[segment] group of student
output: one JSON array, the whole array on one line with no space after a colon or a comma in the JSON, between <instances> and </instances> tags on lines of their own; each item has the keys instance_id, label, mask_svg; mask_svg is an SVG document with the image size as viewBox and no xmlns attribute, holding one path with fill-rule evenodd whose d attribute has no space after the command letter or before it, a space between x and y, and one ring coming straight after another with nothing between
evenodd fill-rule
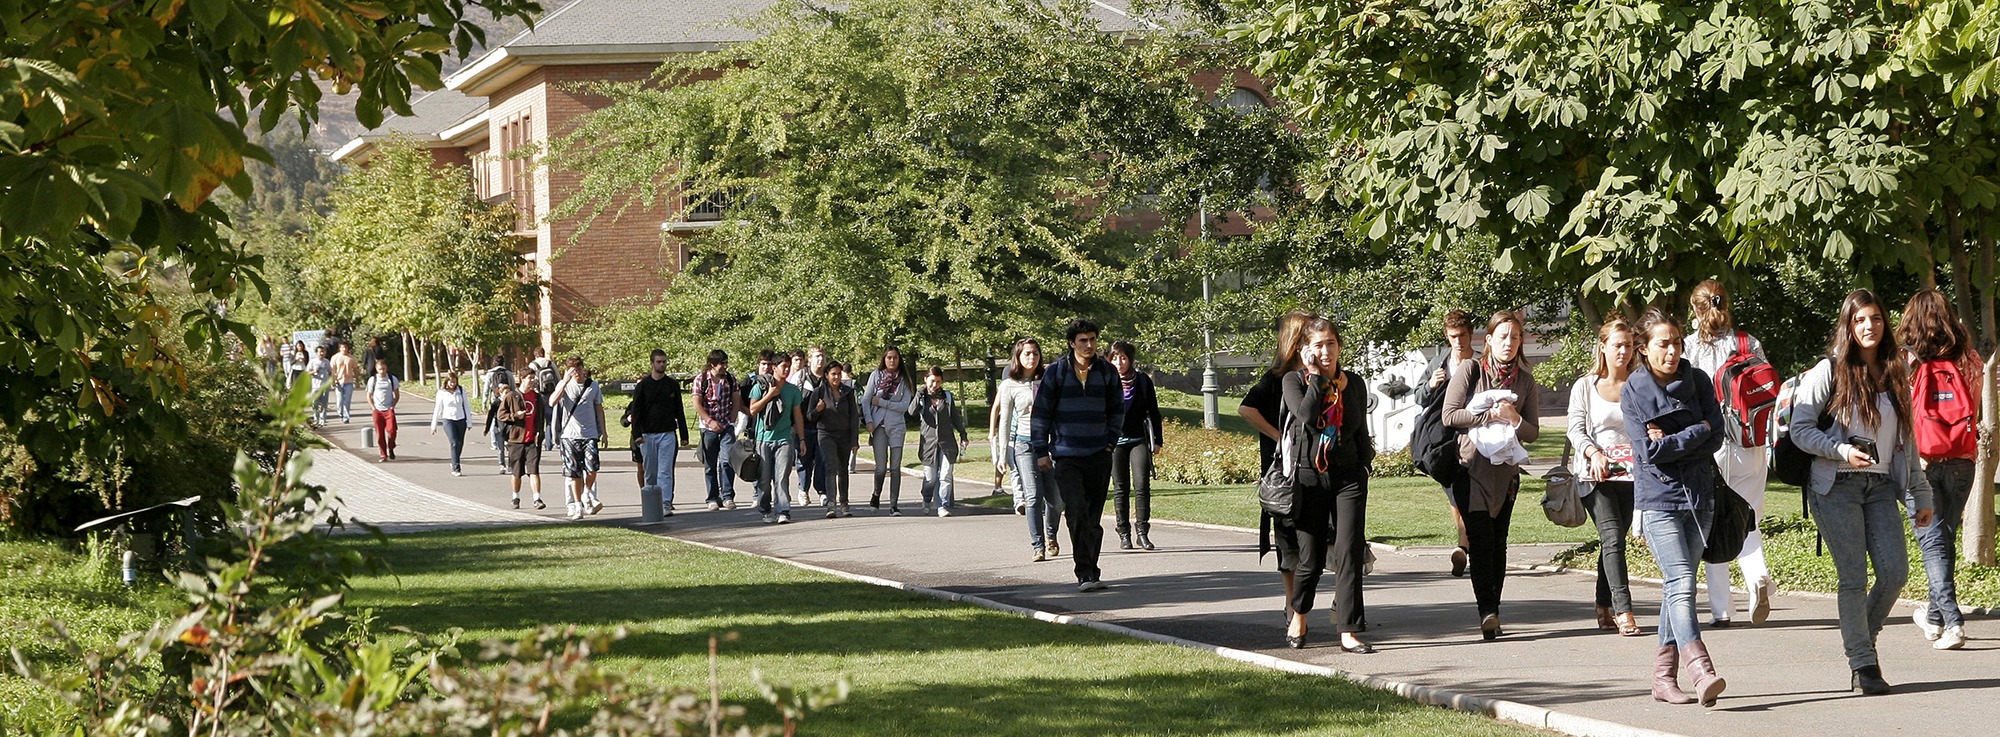
<instances>
[{"instance_id":1,"label":"group of student","mask_svg":"<svg viewBox=\"0 0 2000 737\"><path fill-rule=\"evenodd\" d=\"M1913 615L1921 633L1940 650L1960 649L1966 640L1954 585L1955 544L1971 484L1982 366L1969 334L1943 293L1927 288L1911 297L1892 331L1887 306L1866 289L1845 296L1823 359L1801 376L1784 382L1769 365L1760 342L1735 326L1725 286L1706 280L1689 295L1692 331L1664 309L1648 309L1636 322L1616 315L1598 329L1592 369L1572 384L1566 424L1572 474L1600 539L1596 602L1598 628L1632 637L1643 634L1634 614L1624 544L1635 523L1659 565L1664 582L1651 694L1662 702L1713 705L1726 686L1703 642L1695 604L1696 575L1726 492L1748 504L1753 524L1735 561L1745 577L1750 622L1766 622L1776 589L1753 521L1762 516L1768 475L1791 458L1838 576L1840 627L1854 691L1889 693L1874 643L1909 575L1903 521L1913 527L1929 580L1929 601ZM1347 652L1374 652L1356 633L1367 630L1361 588L1368 460L1374 453L1358 408L1366 404L1359 377L1341 367L1341 334L1331 322L1306 312L1281 319L1273 365L1243 400L1242 415L1264 435L1264 460L1294 477L1298 498L1291 514L1266 518L1277 539L1286 594L1287 645L1302 648L1322 566L1335 577L1334 619ZM1482 638L1504 635L1500 616L1508 534L1526 456L1513 450L1538 439L1540 391L1521 351L1525 330L1520 314L1503 310L1488 317L1484 350L1474 352L1472 316L1453 310L1443 324L1447 347L1431 364L1416 400L1451 430L1453 468L1443 488L1461 537L1452 557L1452 576L1470 575ZM1730 627L1735 612L1727 563L1708 563L1710 627ZM1680 669L1689 670L1694 693L1680 689ZM1478 436L1497 427L1513 437Z\"/></svg>"}]
</instances>

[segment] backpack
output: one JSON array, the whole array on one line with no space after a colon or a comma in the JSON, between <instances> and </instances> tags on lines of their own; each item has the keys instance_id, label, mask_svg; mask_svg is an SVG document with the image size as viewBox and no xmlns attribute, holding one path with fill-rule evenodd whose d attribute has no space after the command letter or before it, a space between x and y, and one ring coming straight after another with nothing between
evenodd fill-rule
<instances>
[{"instance_id":1,"label":"backpack","mask_svg":"<svg viewBox=\"0 0 2000 737\"><path fill-rule=\"evenodd\" d=\"M1736 331L1736 347L1713 377L1717 396L1726 420L1724 427L1727 439L1742 447L1762 447L1768 444L1772 417L1780 394L1781 377L1774 367L1750 350L1748 333Z\"/></svg>"},{"instance_id":2,"label":"backpack","mask_svg":"<svg viewBox=\"0 0 2000 737\"><path fill-rule=\"evenodd\" d=\"M1444 426L1442 419L1442 408L1446 392L1440 391L1424 409L1413 428L1409 451L1413 465L1443 486L1453 486L1466 477L1466 471L1459 461L1459 437L1461 431Z\"/></svg>"},{"instance_id":3,"label":"backpack","mask_svg":"<svg viewBox=\"0 0 2000 737\"><path fill-rule=\"evenodd\" d=\"M1940 359L1922 362L1916 368L1912 384L1915 441L1919 455L1928 461L1969 456L1977 450L1977 436L1975 428L1976 410L1971 404L1967 386L1959 366L1955 362Z\"/></svg>"},{"instance_id":4,"label":"backpack","mask_svg":"<svg viewBox=\"0 0 2000 737\"><path fill-rule=\"evenodd\" d=\"M760 430L777 426L784 418L786 405L784 400L781 396L777 399L773 400L764 406L756 419ZM766 394L776 393L781 394L785 384L773 381L764 384Z\"/></svg>"},{"instance_id":5,"label":"backpack","mask_svg":"<svg viewBox=\"0 0 2000 737\"><path fill-rule=\"evenodd\" d=\"M1808 485L1815 456L1798 447L1788 430L1781 434L1774 446L1771 464L1771 475L1784 483L1803 488ZM1823 410L1814 425L1823 433L1832 427L1834 419L1832 412ZM1809 498L1811 494L1803 494L1802 498Z\"/></svg>"},{"instance_id":6,"label":"backpack","mask_svg":"<svg viewBox=\"0 0 2000 737\"><path fill-rule=\"evenodd\" d=\"M538 393L546 396L552 392L558 381L557 373L552 362L545 360L533 367L536 375Z\"/></svg>"}]
</instances>

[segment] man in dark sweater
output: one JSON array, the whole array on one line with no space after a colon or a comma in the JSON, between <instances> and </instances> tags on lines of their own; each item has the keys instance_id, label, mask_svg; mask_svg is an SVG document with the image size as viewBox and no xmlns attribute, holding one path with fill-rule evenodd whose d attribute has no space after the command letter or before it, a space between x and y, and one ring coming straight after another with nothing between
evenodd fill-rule
<instances>
[{"instance_id":1,"label":"man in dark sweater","mask_svg":"<svg viewBox=\"0 0 2000 737\"><path fill-rule=\"evenodd\" d=\"M680 381L666 374L667 357L663 350L655 349L651 354L651 372L638 382L631 402L620 422L639 437L642 495L649 491L658 491L664 518L673 515L674 469L679 448L687 443L688 431L685 420Z\"/></svg>"},{"instance_id":2,"label":"man in dark sweater","mask_svg":"<svg viewBox=\"0 0 2000 737\"><path fill-rule=\"evenodd\" d=\"M1124 406L1120 379L1110 363L1097 355L1097 340L1100 328L1089 320L1074 319L1064 331L1071 350L1051 364L1044 373L1034 399L1031 427L1030 447L1042 469L1048 472L1062 498L1070 529L1074 564L1080 592L1104 589L1097 563L1104 536L1101 523L1112 471L1112 451L1123 424Z\"/></svg>"}]
</instances>

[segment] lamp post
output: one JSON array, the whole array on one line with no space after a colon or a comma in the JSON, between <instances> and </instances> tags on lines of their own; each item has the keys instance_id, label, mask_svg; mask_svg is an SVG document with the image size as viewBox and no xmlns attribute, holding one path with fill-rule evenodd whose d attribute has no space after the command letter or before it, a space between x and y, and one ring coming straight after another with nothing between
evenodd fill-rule
<instances>
[{"instance_id":1,"label":"lamp post","mask_svg":"<svg viewBox=\"0 0 2000 737\"><path fill-rule=\"evenodd\" d=\"M1203 395L1203 427L1210 430L1219 429L1219 386L1215 370L1212 330L1212 317L1208 312L1212 307L1212 280L1210 274L1204 273L1202 277L1202 294L1205 308L1203 324L1204 366L1201 391ZM1204 246L1207 242L1209 231L1204 192L1199 199L1198 206L1199 240Z\"/></svg>"}]
</instances>

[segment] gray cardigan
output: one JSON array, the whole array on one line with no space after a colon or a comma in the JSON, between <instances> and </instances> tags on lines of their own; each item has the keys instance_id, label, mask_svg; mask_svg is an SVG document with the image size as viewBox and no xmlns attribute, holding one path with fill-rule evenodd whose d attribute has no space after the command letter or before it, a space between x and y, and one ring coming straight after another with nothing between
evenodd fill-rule
<instances>
[{"instance_id":1,"label":"gray cardigan","mask_svg":"<svg viewBox=\"0 0 2000 737\"><path fill-rule=\"evenodd\" d=\"M1832 360L1824 359L1802 377L1794 395L1789 433L1793 443L1814 456L1808 489L1823 496L1831 491L1838 468L1851 446L1844 440L1853 435L1838 416L1825 432L1815 427L1831 398L1832 386ZM1933 508L1932 491L1921 464L1914 462L1915 441L1912 422L1899 422L1899 439L1888 456L1888 477L1901 486L1914 502L1912 511Z\"/></svg>"},{"instance_id":2,"label":"gray cardigan","mask_svg":"<svg viewBox=\"0 0 2000 737\"><path fill-rule=\"evenodd\" d=\"M908 404L908 414L918 420L920 440L919 447L919 457L924 464L932 463L941 450L947 463L956 463L960 455L961 443L968 440L964 417L951 391L941 389L942 403L936 408L931 407L929 394L920 389ZM953 431L959 442L953 442Z\"/></svg>"}]
</instances>

